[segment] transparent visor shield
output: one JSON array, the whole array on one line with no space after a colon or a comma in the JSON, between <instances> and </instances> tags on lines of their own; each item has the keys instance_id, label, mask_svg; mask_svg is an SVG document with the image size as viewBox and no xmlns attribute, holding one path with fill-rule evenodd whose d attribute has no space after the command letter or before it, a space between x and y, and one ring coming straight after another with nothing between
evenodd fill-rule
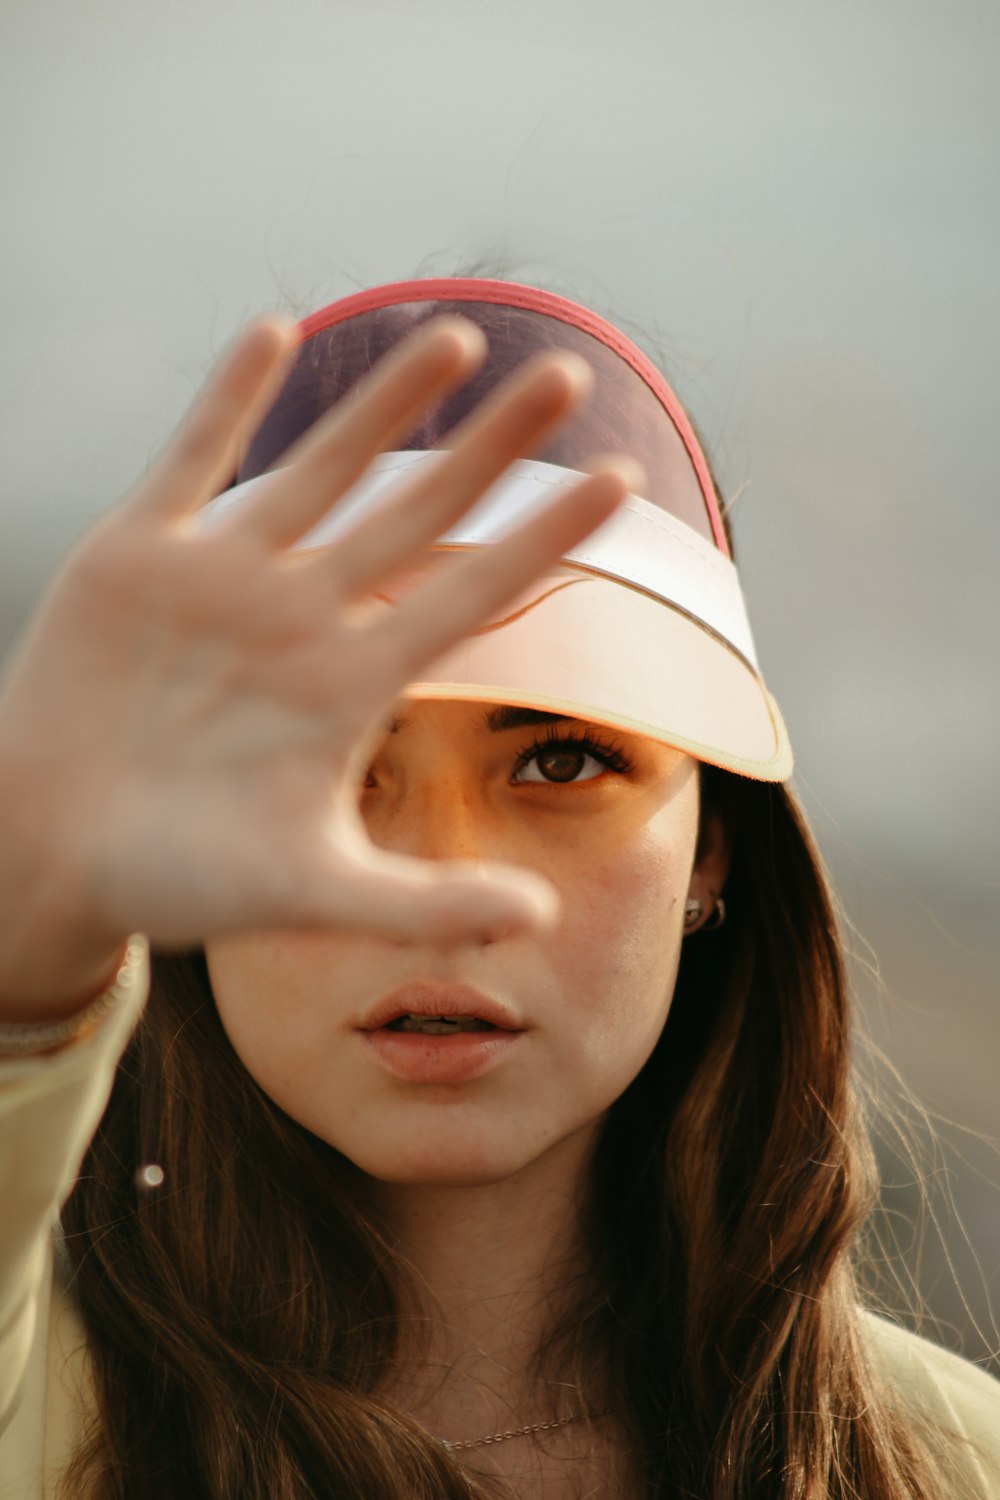
<instances>
[{"instance_id":1,"label":"transparent visor shield","mask_svg":"<svg viewBox=\"0 0 1000 1500\"><path fill-rule=\"evenodd\" d=\"M544 292L507 283L449 280L402 283L351 296L304 321L302 343L283 388L248 445L231 488L206 507L206 518L229 510L268 479L298 439L393 347L426 319L448 312L478 323L488 342L487 359L468 382L424 416L394 452L380 455L346 497L297 546L306 549L329 545L377 506L413 467L442 461L439 450L460 421L527 358L539 350L568 349L586 359L596 378L590 399L526 458L516 463L433 549L438 553L488 546L583 475L583 464L597 454L620 452L637 458L649 478L645 495L628 497L616 514L500 614L459 643L407 688L406 696L514 703L640 733L740 774L774 782L787 779L793 762L783 721L761 678L743 600L707 465L678 399L648 360L621 332L580 306ZM379 594L383 608L395 607L390 594Z\"/></svg>"}]
</instances>

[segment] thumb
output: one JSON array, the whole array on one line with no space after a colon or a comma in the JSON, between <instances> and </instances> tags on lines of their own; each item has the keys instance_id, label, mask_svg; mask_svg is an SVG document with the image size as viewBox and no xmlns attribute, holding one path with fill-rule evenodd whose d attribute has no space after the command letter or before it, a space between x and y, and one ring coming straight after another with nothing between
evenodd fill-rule
<instances>
[{"instance_id":1,"label":"thumb","mask_svg":"<svg viewBox=\"0 0 1000 1500\"><path fill-rule=\"evenodd\" d=\"M459 860L431 861L398 855L359 841L359 846L346 851L341 844L327 872L317 872L313 903L324 915L322 920L412 942L448 945L495 939L500 936L552 927L558 915L558 896L548 881L530 871L503 864Z\"/></svg>"}]
</instances>

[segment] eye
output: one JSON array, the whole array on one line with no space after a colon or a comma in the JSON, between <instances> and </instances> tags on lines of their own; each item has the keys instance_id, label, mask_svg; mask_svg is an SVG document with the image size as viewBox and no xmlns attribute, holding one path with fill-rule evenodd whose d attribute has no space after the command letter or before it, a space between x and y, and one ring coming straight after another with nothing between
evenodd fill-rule
<instances>
[{"instance_id":1,"label":"eye","mask_svg":"<svg viewBox=\"0 0 1000 1500\"><path fill-rule=\"evenodd\" d=\"M603 745L588 736L550 736L535 742L520 753L511 776L511 784L565 784L596 779L609 769L622 774L631 769L631 764L621 752L611 745Z\"/></svg>"}]
</instances>

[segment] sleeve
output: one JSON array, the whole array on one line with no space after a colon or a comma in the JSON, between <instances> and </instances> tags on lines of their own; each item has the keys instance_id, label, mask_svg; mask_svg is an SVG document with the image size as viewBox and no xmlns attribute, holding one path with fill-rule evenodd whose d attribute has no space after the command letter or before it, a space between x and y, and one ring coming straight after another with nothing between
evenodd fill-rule
<instances>
[{"instance_id":1,"label":"sleeve","mask_svg":"<svg viewBox=\"0 0 1000 1500\"><path fill-rule=\"evenodd\" d=\"M909 1413L926 1422L925 1431L935 1435L946 1466L950 1468L953 1500L1000 1500L1000 1382L982 1368L920 1336L871 1313L864 1313L862 1322L871 1358L897 1399L902 1401Z\"/></svg>"},{"instance_id":2,"label":"sleeve","mask_svg":"<svg viewBox=\"0 0 1000 1500\"><path fill-rule=\"evenodd\" d=\"M127 993L84 1042L49 1055L22 1059L0 1059L0 1430L13 1410L31 1349L46 1272L49 1241L61 1205L69 1195L81 1163L110 1097L115 1071L148 996L150 977L149 943L137 934L142 955Z\"/></svg>"}]
</instances>

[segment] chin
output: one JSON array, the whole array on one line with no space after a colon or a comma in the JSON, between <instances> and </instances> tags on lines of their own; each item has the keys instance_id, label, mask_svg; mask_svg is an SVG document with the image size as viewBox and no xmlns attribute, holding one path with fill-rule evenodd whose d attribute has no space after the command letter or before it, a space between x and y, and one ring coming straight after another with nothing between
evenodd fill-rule
<instances>
[{"instance_id":1,"label":"chin","mask_svg":"<svg viewBox=\"0 0 1000 1500\"><path fill-rule=\"evenodd\" d=\"M369 1178L399 1187L424 1188L483 1188L514 1177L531 1165L535 1152L512 1149L510 1140L477 1140L471 1130L460 1131L456 1123L454 1130L434 1131L421 1135L416 1130L396 1138L393 1133L368 1134L362 1139L345 1140L342 1135L329 1143Z\"/></svg>"},{"instance_id":2,"label":"chin","mask_svg":"<svg viewBox=\"0 0 1000 1500\"><path fill-rule=\"evenodd\" d=\"M509 1181L545 1162L558 1167L557 1176L578 1170L581 1155L588 1157L604 1117L604 1113L582 1125L562 1130L540 1128L540 1122L507 1118L504 1125L494 1116L488 1121L467 1117L428 1121L396 1120L394 1129L384 1115L367 1130L358 1131L356 1118L350 1131L325 1132L324 1138L369 1178L387 1185L438 1187L487 1187Z\"/></svg>"},{"instance_id":3,"label":"chin","mask_svg":"<svg viewBox=\"0 0 1000 1500\"><path fill-rule=\"evenodd\" d=\"M507 1180L529 1163L486 1157L457 1142L454 1150L410 1151L404 1155L395 1153L390 1157L368 1151L346 1153L358 1168L370 1177L385 1184L434 1187L476 1187L489 1186Z\"/></svg>"},{"instance_id":4,"label":"chin","mask_svg":"<svg viewBox=\"0 0 1000 1500\"><path fill-rule=\"evenodd\" d=\"M505 1171L491 1171L470 1165L457 1165L451 1170L441 1168L440 1164L432 1165L428 1163L424 1169L416 1167L410 1172L402 1173L398 1171L380 1174L379 1180L389 1184L416 1187L465 1187L470 1188L490 1186L505 1180L515 1174Z\"/></svg>"}]
</instances>

